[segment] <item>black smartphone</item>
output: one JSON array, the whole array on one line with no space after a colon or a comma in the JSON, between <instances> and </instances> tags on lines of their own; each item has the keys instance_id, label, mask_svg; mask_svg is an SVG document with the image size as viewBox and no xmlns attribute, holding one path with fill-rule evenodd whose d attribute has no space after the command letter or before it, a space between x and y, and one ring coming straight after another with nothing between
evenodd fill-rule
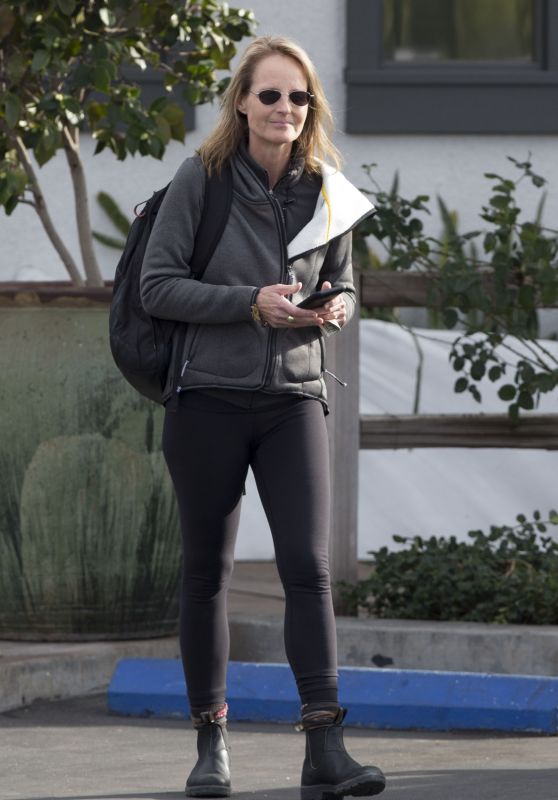
<instances>
[{"instance_id":1,"label":"black smartphone","mask_svg":"<svg viewBox=\"0 0 558 800\"><path fill-rule=\"evenodd\" d=\"M316 308L321 306L330 299L345 291L344 287L333 287L331 288L314 292L304 300L297 304L298 308L309 309Z\"/></svg>"}]
</instances>

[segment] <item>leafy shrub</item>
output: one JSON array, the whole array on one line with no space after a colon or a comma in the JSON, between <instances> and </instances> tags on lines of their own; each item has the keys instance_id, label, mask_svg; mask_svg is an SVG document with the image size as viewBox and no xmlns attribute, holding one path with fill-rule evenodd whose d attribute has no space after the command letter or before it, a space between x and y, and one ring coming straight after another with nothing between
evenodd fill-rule
<instances>
[{"instance_id":1,"label":"leafy shrub","mask_svg":"<svg viewBox=\"0 0 558 800\"><path fill-rule=\"evenodd\" d=\"M355 256L363 268L419 273L431 280L426 305L448 329L457 329L449 354L450 363L457 374L454 386L455 393L468 392L478 402L482 402L481 387L488 381L498 386L498 397L507 404L509 418L517 423L521 412L536 408L542 395L554 391L558 385L558 359L538 338L538 308L553 306L558 300L558 231L541 224L546 194L541 196L534 218L528 220L519 205L518 188L525 180L541 190L547 180L533 172L530 157L523 161L507 156L517 171L514 179L491 172L484 174L492 183L491 195L482 209L481 218L490 227L461 233L456 218L439 196L438 203L443 223L442 238L427 235L422 217L429 214L429 196L421 194L410 200L400 195L397 174L389 191L383 190L372 174L375 164L363 165L373 188L362 189L372 197L377 213L363 221L355 231ZM370 252L365 239L372 235L384 252L382 258Z\"/></svg>"},{"instance_id":2,"label":"leafy shrub","mask_svg":"<svg viewBox=\"0 0 558 800\"><path fill-rule=\"evenodd\" d=\"M531 522L522 515L517 516L518 526L491 527L489 535L477 530L468 532L471 542L458 542L455 537L393 537L394 541L407 547L393 552L386 547L370 552L374 557L373 571L369 577L354 584L340 583L341 594L354 612L359 607L380 618L393 618L534 624L558 624L558 543L546 534L548 524L558 525L558 513L550 510L547 520L542 522L540 512L535 511Z\"/></svg>"}]
</instances>

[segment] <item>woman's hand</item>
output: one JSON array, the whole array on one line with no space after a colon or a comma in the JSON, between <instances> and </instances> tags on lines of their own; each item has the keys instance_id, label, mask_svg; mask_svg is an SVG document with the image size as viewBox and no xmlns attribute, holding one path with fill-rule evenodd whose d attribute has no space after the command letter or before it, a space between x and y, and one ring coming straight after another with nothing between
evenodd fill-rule
<instances>
[{"instance_id":1,"label":"woman's hand","mask_svg":"<svg viewBox=\"0 0 558 800\"><path fill-rule=\"evenodd\" d=\"M313 309L324 322L332 321L341 326L344 325L347 319L347 313L346 306L343 294L341 293L327 302L321 307ZM323 290L331 288L332 284L328 281L324 281L321 288Z\"/></svg>"},{"instance_id":2,"label":"woman's hand","mask_svg":"<svg viewBox=\"0 0 558 800\"><path fill-rule=\"evenodd\" d=\"M312 309L301 309L287 299L287 295L294 295L300 291L302 284L299 282L295 284L276 284L264 287L258 292L256 302L262 321L273 328L292 328L312 326L322 327L325 321L334 321L343 326L346 320L346 306L342 294L333 298L321 307ZM331 288L331 282L325 281L322 285L322 289Z\"/></svg>"},{"instance_id":3,"label":"woman's hand","mask_svg":"<svg viewBox=\"0 0 558 800\"><path fill-rule=\"evenodd\" d=\"M291 328L311 326L322 326L324 321L315 309L301 309L288 300L287 295L294 295L300 291L302 284L299 282L295 284L275 284L261 288L257 295L256 302L262 321L269 326L276 328Z\"/></svg>"}]
</instances>

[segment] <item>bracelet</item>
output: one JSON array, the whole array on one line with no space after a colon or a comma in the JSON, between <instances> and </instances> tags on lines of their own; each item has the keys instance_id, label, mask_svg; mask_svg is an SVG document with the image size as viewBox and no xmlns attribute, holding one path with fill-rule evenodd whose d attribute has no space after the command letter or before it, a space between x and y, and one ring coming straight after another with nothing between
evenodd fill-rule
<instances>
[{"instance_id":1,"label":"bracelet","mask_svg":"<svg viewBox=\"0 0 558 800\"><path fill-rule=\"evenodd\" d=\"M256 303L251 304L251 311L252 317L254 321L259 323L263 327L268 327L268 323L263 320L261 316L260 311Z\"/></svg>"},{"instance_id":2,"label":"bracelet","mask_svg":"<svg viewBox=\"0 0 558 800\"><path fill-rule=\"evenodd\" d=\"M263 327L268 327L268 323L263 320L256 302L257 296L259 292L259 289L256 289L252 296L252 301L250 306L252 318L255 322L257 322Z\"/></svg>"}]
</instances>

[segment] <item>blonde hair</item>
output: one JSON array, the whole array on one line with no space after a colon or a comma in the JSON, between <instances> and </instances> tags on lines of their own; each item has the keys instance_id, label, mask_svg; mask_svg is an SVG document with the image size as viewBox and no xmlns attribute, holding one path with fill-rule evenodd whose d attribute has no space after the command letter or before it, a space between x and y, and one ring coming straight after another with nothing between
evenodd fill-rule
<instances>
[{"instance_id":1,"label":"blonde hair","mask_svg":"<svg viewBox=\"0 0 558 800\"><path fill-rule=\"evenodd\" d=\"M298 153L304 157L306 171L320 173L320 160L327 161L339 169L341 160L339 153L330 138L334 127L333 116L315 67L307 54L298 44L284 37L261 36L255 39L246 49L221 100L221 113L216 127L197 150L208 173L220 173L225 163L232 157L248 130L246 117L237 108L240 101L250 90L255 69L261 60L271 55L279 54L292 58L299 64L306 78L308 91L313 95L303 129L296 142Z\"/></svg>"}]
</instances>

